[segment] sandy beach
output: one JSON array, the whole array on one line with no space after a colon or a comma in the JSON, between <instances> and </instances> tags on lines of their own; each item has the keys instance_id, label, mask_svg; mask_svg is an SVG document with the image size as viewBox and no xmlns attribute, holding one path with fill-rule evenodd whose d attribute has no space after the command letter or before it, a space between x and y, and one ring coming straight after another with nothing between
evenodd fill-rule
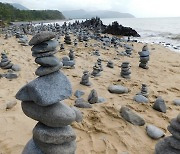
<instances>
[{"instance_id":1,"label":"sandy beach","mask_svg":"<svg viewBox=\"0 0 180 154\"><path fill-rule=\"evenodd\" d=\"M153 154L155 146L158 141L150 138L146 133L145 128L147 124L152 124L164 130L166 136L170 135L167 128L171 119L177 116L180 111L179 106L175 106L172 101L175 99L180 99L180 53L170 51L162 46L147 44L150 52L149 70L145 70L138 67L139 63L139 57L138 52L141 51L144 44L140 43L133 43L134 47L133 53L131 57L127 57L117 56L117 52L114 48L110 48L110 50L99 49L101 55L103 68L104 70L100 77L90 78L92 86L88 87L84 86L79 83L85 69L92 73L92 68L98 57L92 54L94 47L85 48L83 43L78 43L77 49L72 46L74 45L65 45L65 51L56 53L57 58L61 58L69 53L69 49L74 48L76 64L74 69L62 69L63 73L68 76L72 84L73 92L77 90L81 90L85 92L84 99L86 100L91 90L94 89L97 91L98 95L106 99L105 103L94 104L91 109L80 109L83 114L83 123L73 123L73 127L77 135L77 154ZM21 70L17 79L9 80L5 78L0 79L0 136L0 154L20 154L26 144L32 136L32 130L37 122L25 116L22 110L20 101L16 100L15 95L20 88L24 85L37 77L34 73L38 66L34 61L34 59L31 54L31 47L29 46L25 47L20 45L14 37L5 40L3 34L0 37L0 52L6 51L9 58L14 64L20 65ZM139 115L145 119L146 123L144 126L136 126L129 123L122 118L119 113L120 109L124 104L133 110ZM150 103L146 104L139 104L133 101L133 97L140 91L142 83L144 83L148 85ZM120 76L120 64L125 61L129 61L132 67L131 68L132 73L130 80L125 79ZM110 84L119 84L129 88L130 92L126 94L110 94L107 89ZM156 111L151 107L158 96L162 96L166 103L167 107L167 112L163 113ZM14 101L15 100L17 101L17 105L13 108L9 110L5 110L5 104L10 101ZM64 101L73 107L76 97L72 95L70 99ZM112 60L114 63L114 69L111 69L106 66L108 60ZM0 69L0 74L7 72L7 70ZM124 48L119 48L118 51L124 51ZM94 41L90 41L91 44L98 43ZM64 42L62 37L60 42Z\"/></svg>"}]
</instances>

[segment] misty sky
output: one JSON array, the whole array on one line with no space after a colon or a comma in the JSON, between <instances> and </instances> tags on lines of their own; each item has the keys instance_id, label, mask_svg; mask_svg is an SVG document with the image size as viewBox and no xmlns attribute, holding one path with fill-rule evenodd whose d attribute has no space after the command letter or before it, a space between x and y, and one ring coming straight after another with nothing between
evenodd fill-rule
<instances>
[{"instance_id":1,"label":"misty sky","mask_svg":"<svg viewBox=\"0 0 180 154\"><path fill-rule=\"evenodd\" d=\"M130 13L136 16L137 17L180 17L180 0L0 0L0 2L6 2L19 3L26 7L30 9L56 9L61 11L68 10L84 9L85 10L110 10L117 11L125 13Z\"/></svg>"}]
</instances>

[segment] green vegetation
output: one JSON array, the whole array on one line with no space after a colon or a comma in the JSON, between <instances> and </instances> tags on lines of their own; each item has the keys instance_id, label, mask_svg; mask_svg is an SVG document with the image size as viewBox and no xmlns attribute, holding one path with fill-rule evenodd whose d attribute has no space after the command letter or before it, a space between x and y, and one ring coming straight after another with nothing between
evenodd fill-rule
<instances>
[{"instance_id":1,"label":"green vegetation","mask_svg":"<svg viewBox=\"0 0 180 154\"><path fill-rule=\"evenodd\" d=\"M15 8L11 5L9 4L5 4L0 2L0 20L3 20L5 22L24 21L28 21L43 20L52 20L65 19L65 18L62 13L57 10L20 10Z\"/></svg>"}]
</instances>

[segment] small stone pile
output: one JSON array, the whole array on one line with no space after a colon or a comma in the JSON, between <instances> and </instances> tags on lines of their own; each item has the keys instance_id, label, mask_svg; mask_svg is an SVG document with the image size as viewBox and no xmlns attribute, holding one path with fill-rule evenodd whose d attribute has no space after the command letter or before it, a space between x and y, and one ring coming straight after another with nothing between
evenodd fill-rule
<instances>
[{"instance_id":1,"label":"small stone pile","mask_svg":"<svg viewBox=\"0 0 180 154\"><path fill-rule=\"evenodd\" d=\"M107 67L112 68L114 68L114 64L110 59L107 64Z\"/></svg>"},{"instance_id":2,"label":"small stone pile","mask_svg":"<svg viewBox=\"0 0 180 154\"><path fill-rule=\"evenodd\" d=\"M148 94L148 89L146 84L142 84L141 91L139 94L143 95L144 97L148 97L149 93Z\"/></svg>"},{"instance_id":3,"label":"small stone pile","mask_svg":"<svg viewBox=\"0 0 180 154\"><path fill-rule=\"evenodd\" d=\"M74 60L75 58L74 50L70 49L69 56L70 60Z\"/></svg>"},{"instance_id":4,"label":"small stone pile","mask_svg":"<svg viewBox=\"0 0 180 154\"><path fill-rule=\"evenodd\" d=\"M180 112L177 117L177 118L172 119L169 126L168 127L169 132L173 135L172 136L166 137L158 142L155 147L155 154L179 154L180 152Z\"/></svg>"},{"instance_id":5,"label":"small stone pile","mask_svg":"<svg viewBox=\"0 0 180 154\"><path fill-rule=\"evenodd\" d=\"M13 65L9 59L8 58L6 54L7 53L1 53L1 61L0 65L2 69L11 69Z\"/></svg>"},{"instance_id":6,"label":"small stone pile","mask_svg":"<svg viewBox=\"0 0 180 154\"><path fill-rule=\"evenodd\" d=\"M72 43L71 40L70 35L68 34L66 34L64 40L65 43L69 45Z\"/></svg>"},{"instance_id":7,"label":"small stone pile","mask_svg":"<svg viewBox=\"0 0 180 154\"><path fill-rule=\"evenodd\" d=\"M51 32L44 32L36 34L30 41L29 45L33 45L32 49L32 56L36 57L35 62L41 65L36 71L36 73L39 77L29 83L21 88L16 95L17 99L23 101L21 102L23 112L29 117L37 121L39 121L33 130L33 138L28 142L23 151L22 154L74 154L76 149L76 141L75 143L76 136L71 126L70 126L73 121L81 121L82 117L81 113L75 107L71 108L62 102L65 99L72 95L72 91L71 84L65 75L59 70L62 66L62 63L53 55L57 52L56 49L58 43L54 40L50 40L55 37L55 34Z\"/></svg>"},{"instance_id":8,"label":"small stone pile","mask_svg":"<svg viewBox=\"0 0 180 154\"><path fill-rule=\"evenodd\" d=\"M101 69L97 63L93 66L93 70L91 74L92 76L96 77L102 75L100 74L101 70Z\"/></svg>"},{"instance_id":9,"label":"small stone pile","mask_svg":"<svg viewBox=\"0 0 180 154\"><path fill-rule=\"evenodd\" d=\"M60 50L64 50L65 48L64 49L64 44L60 44Z\"/></svg>"},{"instance_id":10,"label":"small stone pile","mask_svg":"<svg viewBox=\"0 0 180 154\"><path fill-rule=\"evenodd\" d=\"M98 58L97 60L97 64L99 67L101 72L102 71L103 71L102 63L102 59Z\"/></svg>"},{"instance_id":11,"label":"small stone pile","mask_svg":"<svg viewBox=\"0 0 180 154\"><path fill-rule=\"evenodd\" d=\"M88 71L84 71L83 74L83 76L82 76L80 84L87 86L91 86L91 82L89 80L89 72Z\"/></svg>"},{"instance_id":12,"label":"small stone pile","mask_svg":"<svg viewBox=\"0 0 180 154\"><path fill-rule=\"evenodd\" d=\"M123 62L121 65L121 75L123 78L130 79L130 73L131 75L130 67L131 67L129 62Z\"/></svg>"},{"instance_id":13,"label":"small stone pile","mask_svg":"<svg viewBox=\"0 0 180 154\"><path fill-rule=\"evenodd\" d=\"M125 45L125 51L127 55L132 55L132 50L133 50L131 46L129 45Z\"/></svg>"},{"instance_id":14,"label":"small stone pile","mask_svg":"<svg viewBox=\"0 0 180 154\"><path fill-rule=\"evenodd\" d=\"M149 53L147 45L145 45L142 49L142 51L137 53L140 55L140 62L139 67L144 68L142 69L146 69L150 68L146 65L148 65L149 57L150 53Z\"/></svg>"}]
</instances>

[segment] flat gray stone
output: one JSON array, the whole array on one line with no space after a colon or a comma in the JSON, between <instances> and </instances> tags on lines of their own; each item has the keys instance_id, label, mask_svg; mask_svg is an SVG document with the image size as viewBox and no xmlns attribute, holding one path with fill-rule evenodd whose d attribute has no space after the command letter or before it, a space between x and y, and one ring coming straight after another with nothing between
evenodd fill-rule
<instances>
[{"instance_id":1,"label":"flat gray stone","mask_svg":"<svg viewBox=\"0 0 180 154\"><path fill-rule=\"evenodd\" d=\"M158 142L155 147L155 154L179 154L180 151L171 147L169 144L168 139L168 137L167 137L163 139Z\"/></svg>"},{"instance_id":2,"label":"flat gray stone","mask_svg":"<svg viewBox=\"0 0 180 154\"><path fill-rule=\"evenodd\" d=\"M20 71L21 69L19 65L16 64L12 64L14 65L10 68L14 71Z\"/></svg>"},{"instance_id":3,"label":"flat gray stone","mask_svg":"<svg viewBox=\"0 0 180 154\"><path fill-rule=\"evenodd\" d=\"M170 122L170 126L174 128L175 129L180 132L180 122L178 122L176 118L172 119Z\"/></svg>"},{"instance_id":4,"label":"flat gray stone","mask_svg":"<svg viewBox=\"0 0 180 154\"><path fill-rule=\"evenodd\" d=\"M155 102L153 106L153 110L154 109L161 112L166 113L166 105L164 101L161 97L158 97Z\"/></svg>"},{"instance_id":5,"label":"flat gray stone","mask_svg":"<svg viewBox=\"0 0 180 154\"><path fill-rule=\"evenodd\" d=\"M36 53L32 52L32 56L37 58L42 57L48 57L53 55L59 51L56 50L51 51L42 53Z\"/></svg>"},{"instance_id":6,"label":"flat gray stone","mask_svg":"<svg viewBox=\"0 0 180 154\"><path fill-rule=\"evenodd\" d=\"M150 55L150 52L148 51L141 51L143 52L138 52L138 54L142 57L146 57Z\"/></svg>"},{"instance_id":7,"label":"flat gray stone","mask_svg":"<svg viewBox=\"0 0 180 154\"><path fill-rule=\"evenodd\" d=\"M78 108L74 107L71 107L71 109L73 109L76 115L75 121L79 123L80 122L82 122L83 118L83 116L81 112Z\"/></svg>"},{"instance_id":8,"label":"flat gray stone","mask_svg":"<svg viewBox=\"0 0 180 154\"><path fill-rule=\"evenodd\" d=\"M2 67L4 67L8 65L11 61L7 61L5 62L1 62L0 65Z\"/></svg>"},{"instance_id":9,"label":"flat gray stone","mask_svg":"<svg viewBox=\"0 0 180 154\"><path fill-rule=\"evenodd\" d=\"M71 61L62 61L64 67L73 67L75 65L75 61L73 60L69 60Z\"/></svg>"},{"instance_id":10,"label":"flat gray stone","mask_svg":"<svg viewBox=\"0 0 180 154\"><path fill-rule=\"evenodd\" d=\"M34 142L32 138L26 145L22 153L23 154L44 154L40 149Z\"/></svg>"},{"instance_id":11,"label":"flat gray stone","mask_svg":"<svg viewBox=\"0 0 180 154\"><path fill-rule=\"evenodd\" d=\"M75 111L65 104L61 102L52 105L46 106L40 106L35 103L31 102L22 102L22 109L26 116L27 116L35 120L39 121L44 124L50 127L63 127L69 125L76 120L76 115Z\"/></svg>"},{"instance_id":12,"label":"flat gray stone","mask_svg":"<svg viewBox=\"0 0 180 154\"><path fill-rule=\"evenodd\" d=\"M50 40L53 38L55 38L55 33L47 31L46 31L39 33L32 37L33 38L29 41L29 45L33 46L32 45L40 44L42 42Z\"/></svg>"},{"instance_id":13,"label":"flat gray stone","mask_svg":"<svg viewBox=\"0 0 180 154\"><path fill-rule=\"evenodd\" d=\"M74 107L75 106L79 108L92 108L92 105L84 100L83 98L79 98L77 99L76 99Z\"/></svg>"},{"instance_id":14,"label":"flat gray stone","mask_svg":"<svg viewBox=\"0 0 180 154\"><path fill-rule=\"evenodd\" d=\"M71 126L59 127L57 128L49 127L39 122L38 122L34 128L33 131L33 138L40 141L44 143L55 144L62 144L62 143L74 141L76 138L75 132L74 131Z\"/></svg>"},{"instance_id":15,"label":"flat gray stone","mask_svg":"<svg viewBox=\"0 0 180 154\"><path fill-rule=\"evenodd\" d=\"M111 93L119 94L128 93L128 88L124 87L120 85L111 85L108 87L108 91Z\"/></svg>"},{"instance_id":16,"label":"flat gray stone","mask_svg":"<svg viewBox=\"0 0 180 154\"><path fill-rule=\"evenodd\" d=\"M168 136L170 137L167 137L167 141L169 142L170 146L180 151L180 140L177 139L172 136Z\"/></svg>"},{"instance_id":17,"label":"flat gray stone","mask_svg":"<svg viewBox=\"0 0 180 154\"><path fill-rule=\"evenodd\" d=\"M147 98L142 95L137 95L135 96L134 96L133 100L137 102L138 103L148 103L149 102Z\"/></svg>"},{"instance_id":18,"label":"flat gray stone","mask_svg":"<svg viewBox=\"0 0 180 154\"><path fill-rule=\"evenodd\" d=\"M74 97L75 95L78 99L79 98L85 94L84 92L80 90L76 90L74 94Z\"/></svg>"},{"instance_id":19,"label":"flat gray stone","mask_svg":"<svg viewBox=\"0 0 180 154\"><path fill-rule=\"evenodd\" d=\"M36 78L36 79L30 82L26 85L21 88L16 95L16 97L18 100L25 101L32 101L42 106L47 106L58 102L67 98L72 95L72 90L71 85L68 79L62 72L58 71L59 72L52 73L48 75Z\"/></svg>"},{"instance_id":20,"label":"flat gray stone","mask_svg":"<svg viewBox=\"0 0 180 154\"><path fill-rule=\"evenodd\" d=\"M57 66L47 67L46 66L42 66L38 67L36 71L35 72L36 75L38 76L42 76L50 74L54 72L55 72L59 71L60 67L61 69L63 64L60 62Z\"/></svg>"},{"instance_id":21,"label":"flat gray stone","mask_svg":"<svg viewBox=\"0 0 180 154\"><path fill-rule=\"evenodd\" d=\"M4 77L8 79L14 79L18 78L18 75L14 73L6 73L8 74L4 74Z\"/></svg>"},{"instance_id":22,"label":"flat gray stone","mask_svg":"<svg viewBox=\"0 0 180 154\"><path fill-rule=\"evenodd\" d=\"M102 97L98 97L98 103L102 103L106 102L106 99Z\"/></svg>"},{"instance_id":23,"label":"flat gray stone","mask_svg":"<svg viewBox=\"0 0 180 154\"><path fill-rule=\"evenodd\" d=\"M146 131L149 137L151 137L153 139L158 139L162 137L164 137L165 134L164 133L161 129L153 125L147 125L146 127Z\"/></svg>"},{"instance_id":24,"label":"flat gray stone","mask_svg":"<svg viewBox=\"0 0 180 154\"><path fill-rule=\"evenodd\" d=\"M92 104L98 103L98 95L95 89L91 90L91 91L88 97L88 101L91 105Z\"/></svg>"},{"instance_id":25,"label":"flat gray stone","mask_svg":"<svg viewBox=\"0 0 180 154\"><path fill-rule=\"evenodd\" d=\"M173 136L174 137L179 140L180 140L180 132L172 127L173 126L168 126L167 128L168 130Z\"/></svg>"},{"instance_id":26,"label":"flat gray stone","mask_svg":"<svg viewBox=\"0 0 180 154\"><path fill-rule=\"evenodd\" d=\"M48 40L50 41L46 41L36 45L31 48L31 51L33 51L33 53L38 53L36 54L41 53L52 51L54 51L58 45L58 42L55 40Z\"/></svg>"},{"instance_id":27,"label":"flat gray stone","mask_svg":"<svg viewBox=\"0 0 180 154\"><path fill-rule=\"evenodd\" d=\"M37 140L34 140L35 142L45 154L75 154L76 146L76 142L74 141L69 142L61 144L49 144L41 142Z\"/></svg>"},{"instance_id":28,"label":"flat gray stone","mask_svg":"<svg viewBox=\"0 0 180 154\"><path fill-rule=\"evenodd\" d=\"M130 109L127 107L123 106L122 108L121 106L120 112L121 116L127 121L133 124L134 125L143 126L145 123L144 119L142 118Z\"/></svg>"},{"instance_id":29,"label":"flat gray stone","mask_svg":"<svg viewBox=\"0 0 180 154\"><path fill-rule=\"evenodd\" d=\"M0 67L3 69L11 69L13 65L14 64L10 63L8 65Z\"/></svg>"},{"instance_id":30,"label":"flat gray stone","mask_svg":"<svg viewBox=\"0 0 180 154\"><path fill-rule=\"evenodd\" d=\"M173 101L174 105L180 106L180 99L176 99Z\"/></svg>"},{"instance_id":31,"label":"flat gray stone","mask_svg":"<svg viewBox=\"0 0 180 154\"><path fill-rule=\"evenodd\" d=\"M46 57L36 58L35 61L36 63L41 65L44 66L50 67L59 65L60 61L57 57L53 56L49 56L51 57Z\"/></svg>"}]
</instances>

